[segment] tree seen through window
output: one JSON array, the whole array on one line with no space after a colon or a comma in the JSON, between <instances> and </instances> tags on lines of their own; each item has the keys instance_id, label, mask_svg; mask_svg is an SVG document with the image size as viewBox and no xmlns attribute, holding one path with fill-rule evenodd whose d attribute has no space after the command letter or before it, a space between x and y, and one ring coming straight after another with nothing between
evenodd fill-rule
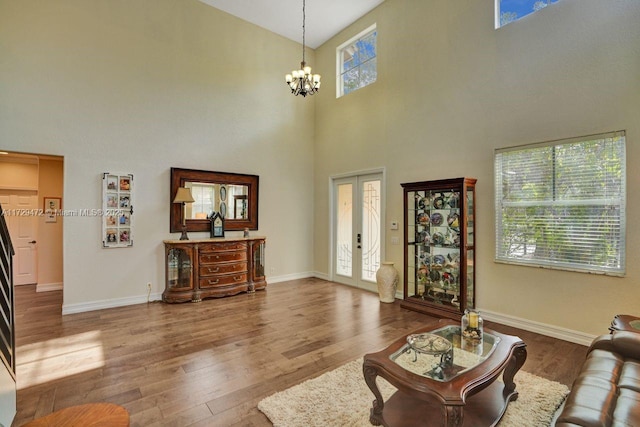
<instances>
[{"instance_id":1,"label":"tree seen through window","mask_svg":"<svg viewBox=\"0 0 640 427\"><path fill-rule=\"evenodd\" d=\"M496 27L501 27L542 9L553 3L556 3L560 0L496 0L496 6L499 17L499 24L497 23Z\"/></svg>"},{"instance_id":2,"label":"tree seen through window","mask_svg":"<svg viewBox=\"0 0 640 427\"><path fill-rule=\"evenodd\" d=\"M624 131L595 137L501 150L497 150L495 159L496 221L496 260L538 266L621 275L625 272L625 206L626 202L625 141Z\"/></svg>"}]
</instances>

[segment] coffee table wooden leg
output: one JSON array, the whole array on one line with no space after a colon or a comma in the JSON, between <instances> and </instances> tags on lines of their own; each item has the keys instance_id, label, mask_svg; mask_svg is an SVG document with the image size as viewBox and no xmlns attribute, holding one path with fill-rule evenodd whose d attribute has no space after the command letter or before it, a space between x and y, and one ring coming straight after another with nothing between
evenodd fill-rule
<instances>
[{"instance_id":1,"label":"coffee table wooden leg","mask_svg":"<svg viewBox=\"0 0 640 427\"><path fill-rule=\"evenodd\" d=\"M526 344L522 343L515 346L513 350L503 374L503 380L505 385L504 390L505 396L510 394L508 401L513 401L517 399L518 393L515 389L516 386L513 380L515 375L523 365L525 363L527 355Z\"/></svg>"},{"instance_id":2,"label":"coffee table wooden leg","mask_svg":"<svg viewBox=\"0 0 640 427\"><path fill-rule=\"evenodd\" d=\"M447 427L457 427L462 425L463 419L463 406L447 406L443 406L444 418L444 425Z\"/></svg>"},{"instance_id":3,"label":"coffee table wooden leg","mask_svg":"<svg viewBox=\"0 0 640 427\"><path fill-rule=\"evenodd\" d=\"M382 424L382 413L384 406L384 402L381 394L376 384L377 370L376 368L368 365L366 359L363 366L363 372L365 381L376 398L373 402L369 420L372 425L378 426Z\"/></svg>"}]
</instances>

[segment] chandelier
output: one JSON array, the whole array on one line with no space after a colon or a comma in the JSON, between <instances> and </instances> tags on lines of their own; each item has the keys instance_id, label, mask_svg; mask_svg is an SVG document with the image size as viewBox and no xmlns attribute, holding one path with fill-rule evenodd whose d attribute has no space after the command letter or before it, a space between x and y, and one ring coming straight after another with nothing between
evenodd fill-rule
<instances>
[{"instance_id":1,"label":"chandelier","mask_svg":"<svg viewBox=\"0 0 640 427\"><path fill-rule=\"evenodd\" d=\"M304 97L315 94L320 89L320 79L322 77L318 74L311 74L311 67L306 66L305 57L305 21L306 17L305 8L305 4L306 0L303 0L302 50L302 62L299 70L293 70L291 74L286 74L285 80L294 95L301 95Z\"/></svg>"}]
</instances>

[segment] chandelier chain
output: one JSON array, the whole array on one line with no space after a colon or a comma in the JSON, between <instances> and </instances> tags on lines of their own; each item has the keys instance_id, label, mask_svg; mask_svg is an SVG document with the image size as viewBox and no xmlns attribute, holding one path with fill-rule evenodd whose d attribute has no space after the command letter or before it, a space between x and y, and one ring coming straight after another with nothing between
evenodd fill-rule
<instances>
[{"instance_id":1,"label":"chandelier chain","mask_svg":"<svg viewBox=\"0 0 640 427\"><path fill-rule=\"evenodd\" d=\"M294 95L301 95L304 97L315 94L319 90L320 84L320 74L311 74L311 67L306 65L306 0L303 0L302 15L303 13L302 28L302 57L301 68L298 70L293 70L292 73L285 76L285 81Z\"/></svg>"},{"instance_id":2,"label":"chandelier chain","mask_svg":"<svg viewBox=\"0 0 640 427\"><path fill-rule=\"evenodd\" d=\"M305 30L305 22L307 17L306 8L306 0L302 0L302 62L305 62L304 58L305 34L304 36Z\"/></svg>"}]
</instances>

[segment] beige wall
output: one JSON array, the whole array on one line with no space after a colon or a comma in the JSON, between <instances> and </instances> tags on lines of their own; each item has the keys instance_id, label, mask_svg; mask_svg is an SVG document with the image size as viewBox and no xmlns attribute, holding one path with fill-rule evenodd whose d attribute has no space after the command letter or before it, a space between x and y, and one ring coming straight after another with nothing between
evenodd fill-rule
<instances>
[{"instance_id":1,"label":"beige wall","mask_svg":"<svg viewBox=\"0 0 640 427\"><path fill-rule=\"evenodd\" d=\"M63 280L63 224L65 220L64 216L58 216L56 222L46 222L44 215L40 220L38 226L38 291L62 288ZM44 197L58 197L62 199L62 209L64 209L63 188L63 159L48 159L39 159L39 183L38 194L39 208L44 209Z\"/></svg>"},{"instance_id":2,"label":"beige wall","mask_svg":"<svg viewBox=\"0 0 640 427\"><path fill-rule=\"evenodd\" d=\"M0 155L0 189L13 190L38 190L38 160L35 156L27 158L11 156Z\"/></svg>"},{"instance_id":3,"label":"beige wall","mask_svg":"<svg viewBox=\"0 0 640 427\"><path fill-rule=\"evenodd\" d=\"M6 66L0 67L0 140L4 149L64 156L64 210L96 209L101 207L102 172L133 173L135 182L133 247L107 250L101 247L101 217L68 217L64 219L64 312L146 301L147 282L152 282L154 295L164 290L163 239L179 237L169 233L169 189L170 167L178 167L260 175L259 229L251 233L267 236L267 275L274 279L308 274L312 271L313 165L314 103L289 94L283 76L300 62L300 45L194 0L145 0L125 1L103 0L0 0L0 57ZM282 210L293 199L295 209ZM206 237L209 233L189 233L193 237Z\"/></svg>"},{"instance_id":4,"label":"beige wall","mask_svg":"<svg viewBox=\"0 0 640 427\"><path fill-rule=\"evenodd\" d=\"M495 31L492 1L408 0L388 0L316 51L316 66L323 75L323 94L316 100L315 183L315 269L328 275L328 179L331 175L382 166L387 170L386 221L403 221L401 183L406 182L468 176L477 178L477 306L489 313L590 334L603 333L615 313L637 313L640 306L640 266L636 259L640 244L640 226L635 220L640 214L640 176L634 167L640 160L640 21L640 1L564 0L522 20ZM619 278L498 264L494 262L493 150L497 148L622 129L627 129L628 182L627 276ZM339 99L335 99L335 47L373 23L378 23L378 79L375 84ZM386 223L386 258L402 266L402 245L390 245L391 237L402 237L402 230L390 231Z\"/></svg>"}]
</instances>

